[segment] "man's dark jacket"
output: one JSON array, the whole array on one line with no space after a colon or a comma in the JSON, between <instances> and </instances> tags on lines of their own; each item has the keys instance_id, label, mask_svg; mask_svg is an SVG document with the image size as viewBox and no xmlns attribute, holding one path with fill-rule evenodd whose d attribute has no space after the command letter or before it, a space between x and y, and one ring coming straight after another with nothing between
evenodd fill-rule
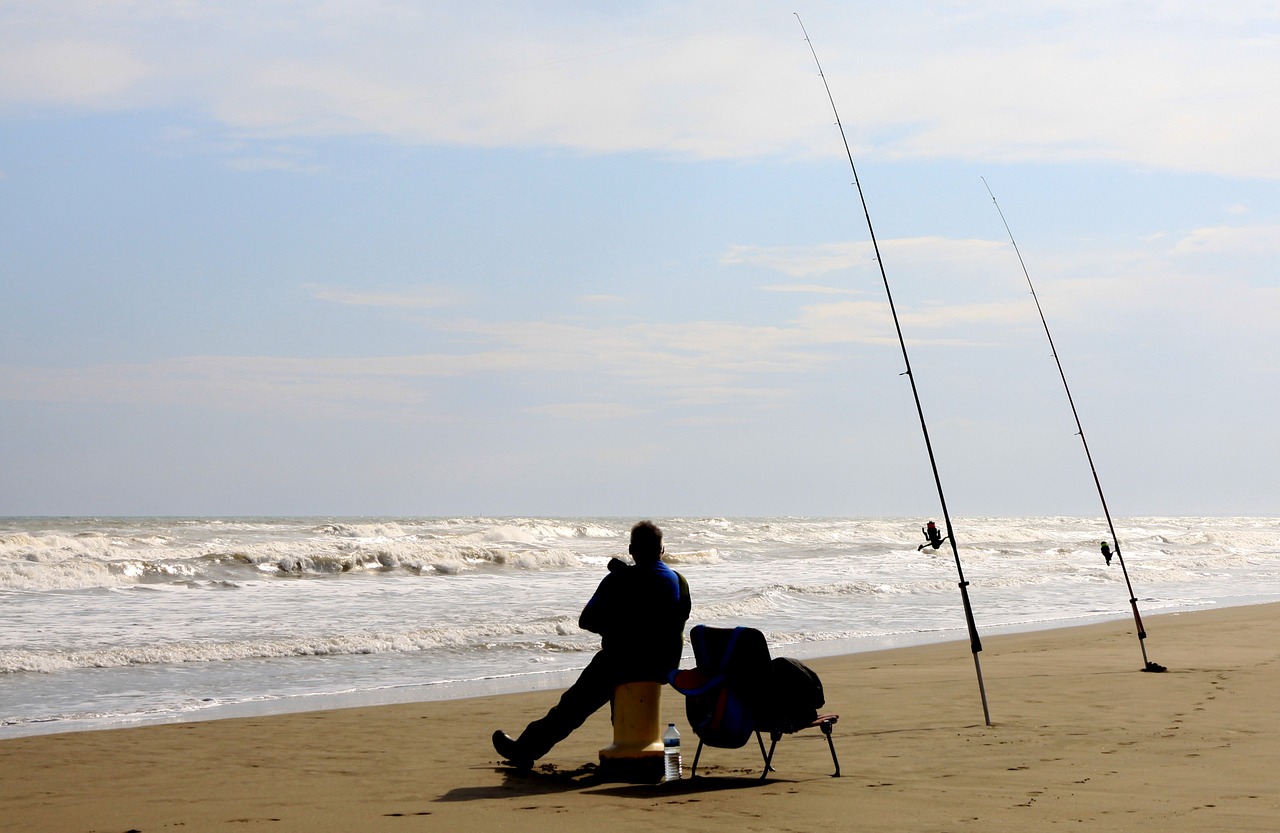
<instances>
[{"instance_id":1,"label":"man's dark jacket","mask_svg":"<svg viewBox=\"0 0 1280 833\"><path fill-rule=\"evenodd\" d=\"M626 668L628 678L636 680L652 679L665 682L669 672L678 667L682 652L684 627L690 615L691 605L688 585L682 576L659 560L651 565L623 566L612 570L602 581L580 615L579 626L602 636L602 651L610 655L615 667Z\"/></svg>"}]
</instances>

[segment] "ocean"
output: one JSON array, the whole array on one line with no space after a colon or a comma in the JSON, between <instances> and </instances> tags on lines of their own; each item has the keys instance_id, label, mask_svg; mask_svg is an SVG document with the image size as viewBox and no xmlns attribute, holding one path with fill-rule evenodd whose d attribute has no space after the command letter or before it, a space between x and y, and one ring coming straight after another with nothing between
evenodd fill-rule
<instances>
[{"instance_id":1,"label":"ocean","mask_svg":"<svg viewBox=\"0 0 1280 833\"><path fill-rule=\"evenodd\" d=\"M614 556L626 556L630 518L266 518L0 518L0 737L354 705L462 697L561 686L590 659L599 638L576 627L577 615ZM949 547L921 551L923 519L781 518L654 518L666 534L667 561L691 584L694 624L753 626L765 633L774 654L803 658L967 638L955 561ZM1132 618L1120 564L1106 565L1098 546L1109 535L1101 519L1056 518L958 518L952 523L980 635ZM1142 615L1280 600L1280 518L1120 518L1116 528ZM1166 664L1158 627L1147 631L1150 659ZM1136 638L1133 667L1142 667Z\"/></svg>"}]
</instances>

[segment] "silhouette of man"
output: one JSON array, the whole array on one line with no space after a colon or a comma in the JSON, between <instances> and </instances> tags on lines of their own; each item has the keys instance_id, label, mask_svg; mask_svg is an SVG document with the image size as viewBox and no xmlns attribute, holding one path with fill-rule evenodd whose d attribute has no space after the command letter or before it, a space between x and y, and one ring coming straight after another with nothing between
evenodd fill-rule
<instances>
[{"instance_id":1,"label":"silhouette of man","mask_svg":"<svg viewBox=\"0 0 1280 833\"><path fill-rule=\"evenodd\" d=\"M588 717L611 700L616 686L627 682L644 681L666 682L669 672L678 667L682 651L684 627L692 608L686 579L662 562L662 531L650 521L642 521L632 526L629 550L635 566L616 558L609 561L609 571L579 616L579 627L602 636L601 649L547 715L530 723L516 740L499 729L491 737L496 751L517 767L528 767L585 722Z\"/></svg>"}]
</instances>

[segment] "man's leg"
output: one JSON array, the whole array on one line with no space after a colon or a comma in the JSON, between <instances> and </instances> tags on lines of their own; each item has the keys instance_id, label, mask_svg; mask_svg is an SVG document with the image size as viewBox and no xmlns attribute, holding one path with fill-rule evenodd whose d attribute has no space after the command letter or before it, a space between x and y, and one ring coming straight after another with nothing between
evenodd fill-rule
<instances>
[{"instance_id":1,"label":"man's leg","mask_svg":"<svg viewBox=\"0 0 1280 833\"><path fill-rule=\"evenodd\" d=\"M544 717L529 724L518 739L519 747L532 759L543 757L554 745L568 736L601 707L610 701L617 683L617 673L608 657L602 652L598 652L571 687L564 692L558 703Z\"/></svg>"}]
</instances>

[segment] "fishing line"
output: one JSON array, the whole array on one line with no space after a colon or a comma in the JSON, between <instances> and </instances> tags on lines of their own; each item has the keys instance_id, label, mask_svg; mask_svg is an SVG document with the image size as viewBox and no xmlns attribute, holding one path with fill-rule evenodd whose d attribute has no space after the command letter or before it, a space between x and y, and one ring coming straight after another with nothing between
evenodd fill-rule
<instances>
[{"instance_id":1,"label":"fishing line","mask_svg":"<svg viewBox=\"0 0 1280 833\"><path fill-rule=\"evenodd\" d=\"M992 726L979 657L982 647L967 589L969 584L965 579L938 469L927 426L916 381L911 369L909 356L866 202L848 142L828 83L815 50L797 12L796 17L815 61L835 117L853 175L870 236L876 261L879 267L901 350L905 368L903 375L907 376L910 383L941 506L946 529L946 540L950 543L959 580L959 585L975 668L985 723ZM940 530L929 536L929 544L938 550L942 542ZM929 527L935 526L931 521Z\"/></svg>"},{"instance_id":2,"label":"fishing line","mask_svg":"<svg viewBox=\"0 0 1280 833\"><path fill-rule=\"evenodd\" d=\"M1165 672L1167 668L1149 660L1145 646L1146 634L1140 614L1136 598L1101 484L1067 380L1065 373L1039 300L1017 244L1004 215L988 183L983 176L983 182L989 193L1004 225L1027 281L1063 384L1093 478L1111 537L1114 550L1104 540L1100 545L1101 553L1109 566L1113 557L1118 560L1129 594L1129 600L1137 631L1137 635L1143 658L1143 672Z\"/></svg>"}]
</instances>

